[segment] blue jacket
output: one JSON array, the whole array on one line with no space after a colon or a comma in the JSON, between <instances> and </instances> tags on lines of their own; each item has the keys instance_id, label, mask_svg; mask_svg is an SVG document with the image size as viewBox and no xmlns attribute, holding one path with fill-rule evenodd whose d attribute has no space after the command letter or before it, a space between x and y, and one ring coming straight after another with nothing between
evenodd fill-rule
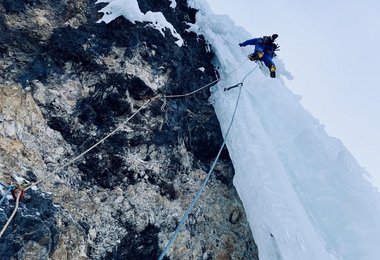
<instances>
[{"instance_id":1,"label":"blue jacket","mask_svg":"<svg viewBox=\"0 0 380 260\"><path fill-rule=\"evenodd\" d=\"M258 38L254 38L246 41L242 43L240 43L240 46L244 47L248 45L255 45L255 52L262 52L270 54L271 56L275 56L274 50L275 52L276 46L272 43L266 44L266 40L262 37Z\"/></svg>"},{"instance_id":2,"label":"blue jacket","mask_svg":"<svg viewBox=\"0 0 380 260\"><path fill-rule=\"evenodd\" d=\"M265 47L264 40L263 38L255 38L248 40L242 43L240 43L240 46L244 47L248 45L255 45L255 51L259 51L264 52Z\"/></svg>"}]
</instances>

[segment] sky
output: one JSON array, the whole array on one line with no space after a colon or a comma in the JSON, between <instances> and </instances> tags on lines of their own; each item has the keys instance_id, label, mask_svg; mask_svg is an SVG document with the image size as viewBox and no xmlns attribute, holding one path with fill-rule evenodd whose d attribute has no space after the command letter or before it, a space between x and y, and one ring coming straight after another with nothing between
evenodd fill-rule
<instances>
[{"instance_id":1,"label":"sky","mask_svg":"<svg viewBox=\"0 0 380 260\"><path fill-rule=\"evenodd\" d=\"M242 26L255 37L277 33L279 37L277 41L281 47L279 57L285 63L287 70L291 72L294 79L285 83L295 94L302 95L302 105L324 125L328 134L340 139L358 161L373 177L374 184L380 189L380 86L378 77L380 68L380 2L375 0L328 0L310 1L294 0L290 1L280 0L263 1L251 0L207 0L216 14L227 14L235 21L236 25ZM247 39L236 39L236 43L243 41Z\"/></svg>"}]
</instances>

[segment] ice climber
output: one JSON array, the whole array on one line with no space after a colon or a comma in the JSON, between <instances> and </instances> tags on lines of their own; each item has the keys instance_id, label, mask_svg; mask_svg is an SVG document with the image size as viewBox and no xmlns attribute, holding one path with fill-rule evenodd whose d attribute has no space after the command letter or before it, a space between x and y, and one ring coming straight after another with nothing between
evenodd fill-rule
<instances>
[{"instance_id":1,"label":"ice climber","mask_svg":"<svg viewBox=\"0 0 380 260\"><path fill-rule=\"evenodd\" d=\"M255 49L253 53L248 56L251 61L256 61L258 60L264 62L267 67L269 68L271 77L274 78L276 77L276 67L272 59L276 56L275 51L279 50L279 46L275 43L275 41L278 36L277 34L273 34L272 36L265 36L248 40L239 44L240 47L244 47L248 45L255 45Z\"/></svg>"}]
</instances>

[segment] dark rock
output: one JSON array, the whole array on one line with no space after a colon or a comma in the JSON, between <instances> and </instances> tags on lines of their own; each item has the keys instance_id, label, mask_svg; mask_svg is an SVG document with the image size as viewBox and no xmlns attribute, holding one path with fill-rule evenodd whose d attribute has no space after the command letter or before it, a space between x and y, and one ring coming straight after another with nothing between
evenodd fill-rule
<instances>
[{"instance_id":1,"label":"dark rock","mask_svg":"<svg viewBox=\"0 0 380 260\"><path fill-rule=\"evenodd\" d=\"M26 172L27 179L31 182L35 182L37 181L37 177L34 173L33 171L29 170L27 171Z\"/></svg>"},{"instance_id":2,"label":"dark rock","mask_svg":"<svg viewBox=\"0 0 380 260\"><path fill-rule=\"evenodd\" d=\"M88 31L83 30L86 28L75 29L68 26L55 29L49 43L49 52L55 55L51 56L55 62L61 66L63 66L65 62L69 61L73 61L80 64L86 68L94 70L99 69L99 65L94 61L98 56L103 54L109 51L109 47L108 47L95 38L91 37ZM84 46L88 45L91 47L85 48Z\"/></svg>"},{"instance_id":3,"label":"dark rock","mask_svg":"<svg viewBox=\"0 0 380 260\"><path fill-rule=\"evenodd\" d=\"M40 4L40 1L38 0L3 0L3 6L7 13L20 13L25 12L26 8L28 5L30 6L38 4Z\"/></svg>"},{"instance_id":4,"label":"dark rock","mask_svg":"<svg viewBox=\"0 0 380 260\"><path fill-rule=\"evenodd\" d=\"M162 131L157 131L154 135L153 139L152 140L153 143L159 146L164 145L173 145L177 140L177 138L174 131L166 124L165 124L161 130Z\"/></svg>"},{"instance_id":5,"label":"dark rock","mask_svg":"<svg viewBox=\"0 0 380 260\"><path fill-rule=\"evenodd\" d=\"M127 233L118 246L110 253L106 255L105 259L137 259L146 260L157 259L159 255L161 250L158 245L158 240L157 236L159 231L155 226L149 225L141 232L137 234L133 226L127 226ZM163 259L169 259L167 256Z\"/></svg>"},{"instance_id":6,"label":"dark rock","mask_svg":"<svg viewBox=\"0 0 380 260\"><path fill-rule=\"evenodd\" d=\"M5 54L8 50L9 49L5 46L1 46L0 44L0 53L1 55Z\"/></svg>"},{"instance_id":7,"label":"dark rock","mask_svg":"<svg viewBox=\"0 0 380 260\"><path fill-rule=\"evenodd\" d=\"M63 136L70 140L71 135L72 137L71 128L69 122L64 118L56 116L50 117L48 122L50 127L55 130L60 132Z\"/></svg>"},{"instance_id":8,"label":"dark rock","mask_svg":"<svg viewBox=\"0 0 380 260\"><path fill-rule=\"evenodd\" d=\"M30 79L37 79L42 82L45 82L47 77L49 73L49 67L48 65L45 61L37 59L33 61L29 69L27 70L34 76Z\"/></svg>"},{"instance_id":9,"label":"dark rock","mask_svg":"<svg viewBox=\"0 0 380 260\"><path fill-rule=\"evenodd\" d=\"M55 215L58 210L52 203L52 199L44 194L31 190L26 193L32 197L26 204L21 200L18 212L0 241L0 251L2 255L2 259L10 259L18 254L18 253L28 241L33 241L45 248L47 252L55 251L54 250L58 243L59 235L59 230L55 221ZM11 203L9 208L6 209L5 213L0 214L0 223L2 227L7 219L3 217L9 216L13 210L13 203Z\"/></svg>"},{"instance_id":10,"label":"dark rock","mask_svg":"<svg viewBox=\"0 0 380 260\"><path fill-rule=\"evenodd\" d=\"M141 79L137 77L133 77L129 83L129 87L128 88L129 92L134 99L136 100L140 100L149 98L153 96L155 94L154 93L151 88L148 87Z\"/></svg>"},{"instance_id":11,"label":"dark rock","mask_svg":"<svg viewBox=\"0 0 380 260\"><path fill-rule=\"evenodd\" d=\"M159 187L160 185L160 194L163 196L167 196L169 199L174 200L178 197L175 189L173 184L166 182L160 182Z\"/></svg>"},{"instance_id":12,"label":"dark rock","mask_svg":"<svg viewBox=\"0 0 380 260\"><path fill-rule=\"evenodd\" d=\"M230 216L229 221L233 224L237 224L239 221L241 217L241 214L239 209L237 208L235 208L232 212Z\"/></svg>"},{"instance_id":13,"label":"dark rock","mask_svg":"<svg viewBox=\"0 0 380 260\"><path fill-rule=\"evenodd\" d=\"M78 168L85 174L82 178L82 180L92 180L96 181L98 185L104 188L112 188L120 184L122 179L126 176L122 175L125 164L124 160L120 157L111 155L105 156L99 160L99 156L93 155L94 156L89 155L84 163L79 163Z\"/></svg>"},{"instance_id":14,"label":"dark rock","mask_svg":"<svg viewBox=\"0 0 380 260\"><path fill-rule=\"evenodd\" d=\"M77 105L79 111L81 111L79 115L78 116L79 119L82 124L88 122L93 124L96 122L97 114L93 107L91 105L84 102L82 102Z\"/></svg>"},{"instance_id":15,"label":"dark rock","mask_svg":"<svg viewBox=\"0 0 380 260\"><path fill-rule=\"evenodd\" d=\"M188 123L189 136L192 137L186 140L187 148L194 153L197 158L204 161L207 161L215 157L219 150L223 140L220 131L218 131L219 125L216 118L214 114L211 114L207 117L192 117Z\"/></svg>"}]
</instances>

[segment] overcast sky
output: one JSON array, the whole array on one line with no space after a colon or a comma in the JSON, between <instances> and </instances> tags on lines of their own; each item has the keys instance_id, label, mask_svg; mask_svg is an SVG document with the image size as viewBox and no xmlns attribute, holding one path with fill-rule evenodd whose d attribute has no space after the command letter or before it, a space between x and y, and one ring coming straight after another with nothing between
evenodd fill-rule
<instances>
[{"instance_id":1,"label":"overcast sky","mask_svg":"<svg viewBox=\"0 0 380 260\"><path fill-rule=\"evenodd\" d=\"M227 14L234 20L236 24L242 26L255 37L276 33L280 35L277 41L281 45L280 57L295 78L286 84L294 93L302 96L302 105L324 124L329 135L339 138L346 146L362 166L368 170L374 178L375 183L380 187L380 88L378 76L380 68L380 1L370 0L322 0L314 1L294 0L290 1L280 0L262 1L254 0L207 0L216 14Z\"/></svg>"}]
</instances>

